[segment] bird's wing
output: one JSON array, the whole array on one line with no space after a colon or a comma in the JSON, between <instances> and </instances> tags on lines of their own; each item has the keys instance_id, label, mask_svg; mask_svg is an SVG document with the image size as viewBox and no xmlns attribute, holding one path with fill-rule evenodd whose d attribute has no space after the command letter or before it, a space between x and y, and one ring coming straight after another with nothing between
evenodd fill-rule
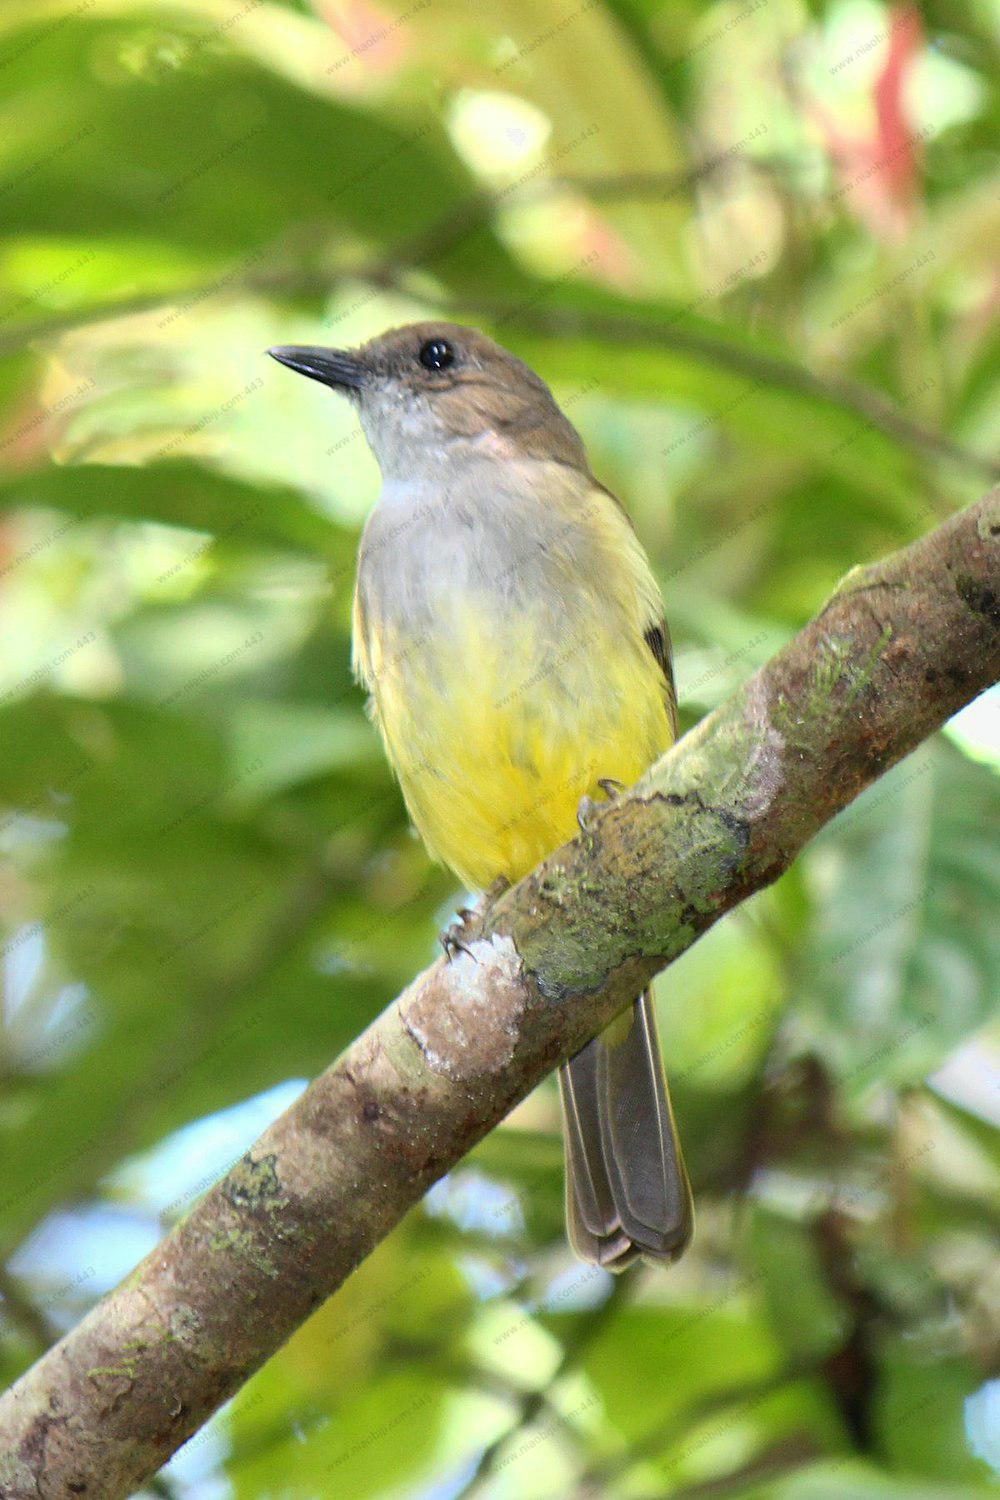
<instances>
[{"instance_id":1,"label":"bird's wing","mask_svg":"<svg viewBox=\"0 0 1000 1500\"><path fill-rule=\"evenodd\" d=\"M678 725L676 685L673 668L671 635L663 611L662 599L647 556L638 538L633 521L613 492L595 480L593 487L610 501L617 516L621 518L628 530L640 612L643 617L643 637L661 670L664 682L664 692L673 735L676 739Z\"/></svg>"},{"instance_id":2,"label":"bird's wing","mask_svg":"<svg viewBox=\"0 0 1000 1500\"><path fill-rule=\"evenodd\" d=\"M651 650L663 674L668 708L673 736L676 740L678 729L677 698L672 656L672 643L668 624L665 617L661 617L659 621L648 628L644 634L644 638Z\"/></svg>"}]
</instances>

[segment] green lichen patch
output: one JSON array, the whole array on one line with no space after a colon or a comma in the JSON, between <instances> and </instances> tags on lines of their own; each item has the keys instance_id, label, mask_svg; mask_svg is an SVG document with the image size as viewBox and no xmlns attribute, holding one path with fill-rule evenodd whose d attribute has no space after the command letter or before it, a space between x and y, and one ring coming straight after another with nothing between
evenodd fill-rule
<instances>
[{"instance_id":1,"label":"green lichen patch","mask_svg":"<svg viewBox=\"0 0 1000 1500\"><path fill-rule=\"evenodd\" d=\"M210 1251L227 1253L244 1262L270 1278L276 1278L279 1274L278 1268L257 1235L249 1229L232 1226L226 1229L219 1229L209 1241Z\"/></svg>"},{"instance_id":2,"label":"green lichen patch","mask_svg":"<svg viewBox=\"0 0 1000 1500\"><path fill-rule=\"evenodd\" d=\"M852 705L870 685L885 650L893 635L892 625L885 623L877 639L867 651L859 656L856 641L846 637L828 636L820 643L805 687L792 701L783 693L778 695L773 715L776 726L793 740L804 733L811 736L819 725L832 714Z\"/></svg>"},{"instance_id":3,"label":"green lichen patch","mask_svg":"<svg viewBox=\"0 0 1000 1500\"><path fill-rule=\"evenodd\" d=\"M553 1000L600 990L614 974L636 960L666 960L693 941L700 916L713 911L717 894L743 862L749 838L748 823L728 811L705 806L695 790L683 795L657 790L640 800L647 816L636 820L637 800L629 799L627 820L603 819L599 836L616 847L601 851L605 872L599 881L585 862L568 861L545 873L537 894L548 904L557 885L564 926L557 941L547 920L519 925L514 935L519 953L545 996ZM648 899L654 889L660 899Z\"/></svg>"},{"instance_id":4,"label":"green lichen patch","mask_svg":"<svg viewBox=\"0 0 1000 1500\"><path fill-rule=\"evenodd\" d=\"M90 1367L86 1372L87 1379L103 1377L123 1378L134 1382L137 1378L137 1368L139 1359L145 1352L149 1346L148 1340L142 1337L135 1337L125 1341L121 1347L122 1358L115 1365Z\"/></svg>"},{"instance_id":5,"label":"green lichen patch","mask_svg":"<svg viewBox=\"0 0 1000 1500\"><path fill-rule=\"evenodd\" d=\"M222 1193L235 1208L255 1212L270 1213L287 1205L288 1199L281 1187L276 1165L277 1157L273 1152L256 1160L249 1151L229 1173L222 1186Z\"/></svg>"}]
</instances>

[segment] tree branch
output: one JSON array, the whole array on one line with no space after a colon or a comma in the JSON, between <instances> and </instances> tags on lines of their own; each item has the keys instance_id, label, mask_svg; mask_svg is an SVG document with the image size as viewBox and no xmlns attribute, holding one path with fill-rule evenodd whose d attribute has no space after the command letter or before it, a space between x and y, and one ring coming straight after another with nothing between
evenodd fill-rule
<instances>
[{"instance_id":1,"label":"tree branch","mask_svg":"<svg viewBox=\"0 0 1000 1500\"><path fill-rule=\"evenodd\" d=\"M132 1275L0 1399L0 1490L11 1500L50 1496L124 1497L155 1471L351 1272L417 1201L563 1057L573 1053L725 912L778 877L812 835L865 787L1000 675L1000 494L999 489L907 549L849 574L825 609L785 649L653 767L636 788L597 811L586 833L559 850L498 902L473 953L428 969L274 1124Z\"/></svg>"},{"instance_id":2,"label":"tree branch","mask_svg":"<svg viewBox=\"0 0 1000 1500\"><path fill-rule=\"evenodd\" d=\"M678 306L673 313L652 323L626 315L545 305L545 290L534 300L506 304L474 291L435 294L423 287L420 298L450 314L475 314L501 326L516 326L550 336L599 338L620 346L652 347L677 352L766 386L829 400L907 448L945 458L992 483L1000 479L1000 460L968 449L947 435L922 426L875 388L845 377L822 373L783 357L756 350L699 329L678 325L689 308ZM336 277L293 266L264 266L255 270L221 276L211 283L107 299L84 308L50 314L19 324L0 336L0 358L96 323L174 305L187 306L211 296L243 292L275 295L328 297L339 281ZM410 295L407 271L441 257L483 222L483 206L494 200L475 198L409 245L354 267L349 275L380 290ZM691 171L703 174L711 164Z\"/></svg>"},{"instance_id":3,"label":"tree branch","mask_svg":"<svg viewBox=\"0 0 1000 1500\"><path fill-rule=\"evenodd\" d=\"M719 337L693 327L680 326L683 307L671 318L654 322L627 315L562 307L544 301L504 303L471 290L466 294L450 293L438 299L425 290L423 300L438 301L450 310L457 304L464 315L473 314L488 320L498 327L511 326L565 339L595 337L617 347L646 347L675 351L766 386L832 401L904 446L933 454L969 469L991 484L1000 480L1000 460L968 449L948 436L922 426L873 387L846 377L818 372L805 365ZM385 280L393 289L406 292L405 280L397 276Z\"/></svg>"}]
</instances>

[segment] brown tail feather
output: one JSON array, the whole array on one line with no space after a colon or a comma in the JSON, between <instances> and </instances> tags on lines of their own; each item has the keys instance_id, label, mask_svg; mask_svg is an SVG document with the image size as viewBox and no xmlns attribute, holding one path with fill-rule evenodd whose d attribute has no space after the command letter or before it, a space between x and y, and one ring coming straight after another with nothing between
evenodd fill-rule
<instances>
[{"instance_id":1,"label":"brown tail feather","mask_svg":"<svg viewBox=\"0 0 1000 1500\"><path fill-rule=\"evenodd\" d=\"M571 1244L580 1258L618 1271L641 1255L668 1262L680 1257L694 1228L691 1194L671 1107L657 1039L651 996L646 991L627 1016L621 1017L560 1069L565 1131L568 1231Z\"/></svg>"}]
</instances>

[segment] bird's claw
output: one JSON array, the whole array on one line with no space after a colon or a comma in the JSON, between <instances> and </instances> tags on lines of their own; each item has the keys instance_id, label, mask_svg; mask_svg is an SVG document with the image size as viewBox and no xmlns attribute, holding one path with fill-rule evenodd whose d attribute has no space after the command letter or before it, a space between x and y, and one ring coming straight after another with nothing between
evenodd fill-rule
<instances>
[{"instance_id":1,"label":"bird's claw","mask_svg":"<svg viewBox=\"0 0 1000 1500\"><path fill-rule=\"evenodd\" d=\"M474 907L459 907L454 920L440 933L440 942L449 963L461 951L477 961L471 946L483 935L493 904L504 891L509 888L509 881L498 876Z\"/></svg>"},{"instance_id":2,"label":"bird's claw","mask_svg":"<svg viewBox=\"0 0 1000 1500\"><path fill-rule=\"evenodd\" d=\"M577 810L577 822L582 833L589 833L593 814L597 811L601 804L586 794L580 799ZM613 800L625 789L623 783L612 778L599 778L596 783L605 793L607 800Z\"/></svg>"},{"instance_id":3,"label":"bird's claw","mask_svg":"<svg viewBox=\"0 0 1000 1500\"><path fill-rule=\"evenodd\" d=\"M586 794L579 799L576 816L580 831L585 834L590 832L590 822L599 805L593 798Z\"/></svg>"},{"instance_id":4,"label":"bird's claw","mask_svg":"<svg viewBox=\"0 0 1000 1500\"><path fill-rule=\"evenodd\" d=\"M463 952L476 961L475 955L461 935L465 930L464 921L460 918L450 924L440 935L440 941L447 960L451 962L457 953Z\"/></svg>"}]
</instances>

